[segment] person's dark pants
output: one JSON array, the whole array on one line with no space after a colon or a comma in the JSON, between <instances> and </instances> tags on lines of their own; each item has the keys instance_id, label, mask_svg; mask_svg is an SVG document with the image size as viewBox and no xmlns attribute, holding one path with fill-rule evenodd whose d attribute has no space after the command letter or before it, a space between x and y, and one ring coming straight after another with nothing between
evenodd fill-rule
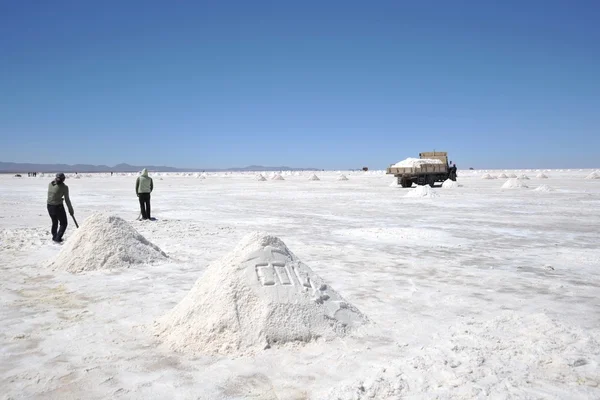
<instances>
[{"instance_id":1,"label":"person's dark pants","mask_svg":"<svg viewBox=\"0 0 600 400\"><path fill-rule=\"evenodd\" d=\"M51 229L52 237L54 241L61 241L64 234L66 230L68 223L67 217L65 209L63 205L47 205L48 212L52 220L52 225ZM59 226L59 221L60 223L60 229Z\"/></svg>"},{"instance_id":2,"label":"person's dark pants","mask_svg":"<svg viewBox=\"0 0 600 400\"><path fill-rule=\"evenodd\" d=\"M139 200L142 217L142 219L150 219L151 217L150 195L150 193L140 193L139 196Z\"/></svg>"}]
</instances>

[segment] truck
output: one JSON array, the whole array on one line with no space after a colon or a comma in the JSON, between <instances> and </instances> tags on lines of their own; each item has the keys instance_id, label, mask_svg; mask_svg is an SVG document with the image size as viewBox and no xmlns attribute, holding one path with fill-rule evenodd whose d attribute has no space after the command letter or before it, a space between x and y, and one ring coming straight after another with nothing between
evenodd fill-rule
<instances>
[{"instance_id":1,"label":"truck","mask_svg":"<svg viewBox=\"0 0 600 400\"><path fill-rule=\"evenodd\" d=\"M398 179L398 184L405 188L411 187L414 183L418 185L429 185L433 187L436 182L443 182L448 179L456 182L456 167L450 166L448 160L447 152L432 151L434 152L425 152L419 153L419 159L425 161L411 166L397 166L393 164L386 169L387 174L392 174ZM440 160L428 162L426 160Z\"/></svg>"}]
</instances>

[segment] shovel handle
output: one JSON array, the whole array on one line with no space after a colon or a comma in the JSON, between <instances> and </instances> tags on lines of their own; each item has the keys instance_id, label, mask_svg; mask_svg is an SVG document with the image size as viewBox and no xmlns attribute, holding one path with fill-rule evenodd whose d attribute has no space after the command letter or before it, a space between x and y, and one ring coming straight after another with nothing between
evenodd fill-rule
<instances>
[{"instance_id":1,"label":"shovel handle","mask_svg":"<svg viewBox=\"0 0 600 400\"><path fill-rule=\"evenodd\" d=\"M74 216L74 215L71 214L71 216L75 224L76 228L79 228L77 221Z\"/></svg>"}]
</instances>

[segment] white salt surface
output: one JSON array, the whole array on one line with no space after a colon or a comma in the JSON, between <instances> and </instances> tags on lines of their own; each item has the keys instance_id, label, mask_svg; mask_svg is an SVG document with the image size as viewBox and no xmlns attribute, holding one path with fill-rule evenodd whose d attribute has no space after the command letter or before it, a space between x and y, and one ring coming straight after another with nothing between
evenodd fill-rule
<instances>
[{"instance_id":1,"label":"white salt surface","mask_svg":"<svg viewBox=\"0 0 600 400\"><path fill-rule=\"evenodd\" d=\"M517 179L512 178L508 180L502 185L502 189L519 189L528 188L528 186L526 185L518 179Z\"/></svg>"},{"instance_id":2,"label":"white salt surface","mask_svg":"<svg viewBox=\"0 0 600 400\"><path fill-rule=\"evenodd\" d=\"M330 339L348 334L350 330L367 322L366 318L296 257L279 238L260 233L251 233L244 238L232 252L210 265L185 298L158 323L157 332L174 350L207 353L239 354L249 351L261 351L271 347L291 342L303 343L320 338Z\"/></svg>"},{"instance_id":3,"label":"white salt surface","mask_svg":"<svg viewBox=\"0 0 600 400\"><path fill-rule=\"evenodd\" d=\"M424 159L412 158L408 158L393 165L393 167L404 168L420 168L426 164L443 164L442 160L434 159Z\"/></svg>"},{"instance_id":4,"label":"white salt surface","mask_svg":"<svg viewBox=\"0 0 600 400\"><path fill-rule=\"evenodd\" d=\"M409 191L405 196L405 197L412 198L434 198L440 196L428 185L424 185L422 186L418 186L415 188Z\"/></svg>"},{"instance_id":5,"label":"white salt surface","mask_svg":"<svg viewBox=\"0 0 600 400\"><path fill-rule=\"evenodd\" d=\"M128 268L135 265L147 264L159 261L163 261L167 258L165 253L147 240L132 227L130 223L117 216L98 213L90 216L84 222L65 243L55 259L49 264L49 268L75 272L90 271L104 269L115 269Z\"/></svg>"},{"instance_id":6,"label":"white salt surface","mask_svg":"<svg viewBox=\"0 0 600 400\"><path fill-rule=\"evenodd\" d=\"M561 194L542 195L531 190L500 191L498 180L480 180L483 171L464 171L459 180L463 189L443 191L440 199L418 201L401 196L406 192L389 188L390 176L344 170L350 180L342 185L313 185L305 173L288 177L283 185L254 181L255 172L211 175L206 181L166 173L152 195L154 222L136 222L139 206L132 189L136 176L101 176L69 181L72 200L80 223L99 210L119 216L172 258L128 268L74 274L45 267L47 260L57 256L63 247L51 243L49 218L44 206L48 180L0 176L0 398L65 399L244 399L355 399L359 398L460 399L600 399L600 328L598 232L600 228L600 184L584 178L593 171L545 171ZM288 247L317 274L372 321L344 338L278 346L246 356L216 356L172 350L154 335L153 324L183 300L212 263L229 253L248 232L262 229L284 239ZM319 172L322 181L334 181L339 173ZM66 237L73 237L77 231L71 222Z\"/></svg>"}]
</instances>

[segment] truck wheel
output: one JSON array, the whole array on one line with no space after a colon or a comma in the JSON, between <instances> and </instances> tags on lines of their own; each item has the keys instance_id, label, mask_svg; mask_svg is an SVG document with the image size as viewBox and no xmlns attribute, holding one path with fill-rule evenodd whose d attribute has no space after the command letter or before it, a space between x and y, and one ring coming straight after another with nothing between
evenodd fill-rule
<instances>
[{"instance_id":1,"label":"truck wheel","mask_svg":"<svg viewBox=\"0 0 600 400\"><path fill-rule=\"evenodd\" d=\"M402 178L400 183L403 188L407 188L412 186L412 181L410 179L406 178Z\"/></svg>"}]
</instances>

